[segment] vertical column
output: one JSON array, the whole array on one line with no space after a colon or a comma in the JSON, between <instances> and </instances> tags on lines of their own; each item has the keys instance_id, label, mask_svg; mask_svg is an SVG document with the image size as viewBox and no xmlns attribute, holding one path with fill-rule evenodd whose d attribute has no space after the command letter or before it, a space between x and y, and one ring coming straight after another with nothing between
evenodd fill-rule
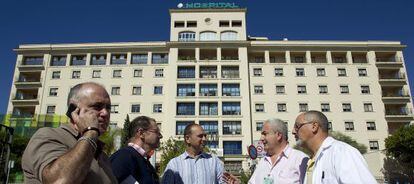
<instances>
[{"instance_id":1,"label":"vertical column","mask_svg":"<svg viewBox=\"0 0 414 184\"><path fill-rule=\"evenodd\" d=\"M352 55L351 51L347 51L346 54L347 63L350 64L354 63L353 62Z\"/></svg>"},{"instance_id":2,"label":"vertical column","mask_svg":"<svg viewBox=\"0 0 414 184\"><path fill-rule=\"evenodd\" d=\"M147 64L148 64L152 63L152 52L148 52L147 60Z\"/></svg>"},{"instance_id":3,"label":"vertical column","mask_svg":"<svg viewBox=\"0 0 414 184\"><path fill-rule=\"evenodd\" d=\"M265 63L270 63L270 55L268 50L265 50L264 55Z\"/></svg>"},{"instance_id":4,"label":"vertical column","mask_svg":"<svg viewBox=\"0 0 414 184\"><path fill-rule=\"evenodd\" d=\"M51 54L44 54L43 61L43 66L46 66L44 67L49 66L50 66L51 56Z\"/></svg>"},{"instance_id":5,"label":"vertical column","mask_svg":"<svg viewBox=\"0 0 414 184\"><path fill-rule=\"evenodd\" d=\"M368 53L367 51L366 60L367 58L367 63L372 64L370 63L375 64L376 60L375 51L369 51Z\"/></svg>"},{"instance_id":6,"label":"vertical column","mask_svg":"<svg viewBox=\"0 0 414 184\"><path fill-rule=\"evenodd\" d=\"M326 60L328 64L332 64L332 55L331 51L327 51L326 54Z\"/></svg>"},{"instance_id":7,"label":"vertical column","mask_svg":"<svg viewBox=\"0 0 414 184\"><path fill-rule=\"evenodd\" d=\"M195 57L196 61L199 61L200 59L200 48L195 48Z\"/></svg>"},{"instance_id":8,"label":"vertical column","mask_svg":"<svg viewBox=\"0 0 414 184\"><path fill-rule=\"evenodd\" d=\"M85 65L88 66L90 65L91 61L91 53L87 53L86 58L86 59L85 63L86 61Z\"/></svg>"},{"instance_id":9,"label":"vertical column","mask_svg":"<svg viewBox=\"0 0 414 184\"><path fill-rule=\"evenodd\" d=\"M67 54L66 58L66 62L65 66L70 66L71 56L70 52L69 54Z\"/></svg>"},{"instance_id":10,"label":"vertical column","mask_svg":"<svg viewBox=\"0 0 414 184\"><path fill-rule=\"evenodd\" d=\"M128 52L127 55L127 59L126 64L129 65L131 64L132 53L130 52Z\"/></svg>"},{"instance_id":11,"label":"vertical column","mask_svg":"<svg viewBox=\"0 0 414 184\"><path fill-rule=\"evenodd\" d=\"M311 63L312 62L311 59L311 52L310 51L306 51L305 57L306 61L306 63Z\"/></svg>"},{"instance_id":12,"label":"vertical column","mask_svg":"<svg viewBox=\"0 0 414 184\"><path fill-rule=\"evenodd\" d=\"M221 61L222 56L221 58L222 55L221 54L222 48L218 47L217 50L217 54L216 54L218 62L219 61Z\"/></svg>"},{"instance_id":13,"label":"vertical column","mask_svg":"<svg viewBox=\"0 0 414 184\"><path fill-rule=\"evenodd\" d=\"M395 57L395 61L398 62L403 62L404 64L404 59L403 52L401 51L397 51Z\"/></svg>"},{"instance_id":14,"label":"vertical column","mask_svg":"<svg viewBox=\"0 0 414 184\"><path fill-rule=\"evenodd\" d=\"M286 63L291 63L290 52L291 51L286 51L285 55Z\"/></svg>"},{"instance_id":15,"label":"vertical column","mask_svg":"<svg viewBox=\"0 0 414 184\"><path fill-rule=\"evenodd\" d=\"M106 61L106 65L110 65L111 59L111 53L107 53L106 56L107 54Z\"/></svg>"}]
</instances>

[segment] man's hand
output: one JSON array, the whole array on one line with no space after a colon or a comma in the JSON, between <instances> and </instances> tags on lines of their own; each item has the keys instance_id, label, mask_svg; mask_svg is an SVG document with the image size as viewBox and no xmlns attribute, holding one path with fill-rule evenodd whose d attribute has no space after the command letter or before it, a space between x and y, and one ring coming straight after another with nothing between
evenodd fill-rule
<instances>
[{"instance_id":1,"label":"man's hand","mask_svg":"<svg viewBox=\"0 0 414 184\"><path fill-rule=\"evenodd\" d=\"M79 133L80 133L88 127L92 127L99 128L99 126L98 115L96 111L92 109L92 110L84 108L80 109L78 106L72 113L72 118L74 122L73 122Z\"/></svg>"},{"instance_id":2,"label":"man's hand","mask_svg":"<svg viewBox=\"0 0 414 184\"><path fill-rule=\"evenodd\" d=\"M227 172L224 172L223 174L223 178L226 183L229 184L240 184L241 182L238 178L231 174Z\"/></svg>"}]
</instances>

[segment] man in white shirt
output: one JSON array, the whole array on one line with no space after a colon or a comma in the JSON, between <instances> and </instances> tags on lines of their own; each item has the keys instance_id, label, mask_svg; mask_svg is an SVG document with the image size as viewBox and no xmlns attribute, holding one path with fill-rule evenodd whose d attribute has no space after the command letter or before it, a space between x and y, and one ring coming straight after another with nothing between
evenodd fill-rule
<instances>
[{"instance_id":1,"label":"man in white shirt","mask_svg":"<svg viewBox=\"0 0 414 184\"><path fill-rule=\"evenodd\" d=\"M364 159L358 150L345 143L328 136L328 121L325 115L318 111L309 111L300 114L297 118L292 132L297 141L297 144L307 149L311 152L311 160L309 160L305 179L305 183L309 183L316 184L320 183L339 184L343 184L347 183L351 184L366 184L377 183L373 176L370 172Z\"/></svg>"}]
</instances>

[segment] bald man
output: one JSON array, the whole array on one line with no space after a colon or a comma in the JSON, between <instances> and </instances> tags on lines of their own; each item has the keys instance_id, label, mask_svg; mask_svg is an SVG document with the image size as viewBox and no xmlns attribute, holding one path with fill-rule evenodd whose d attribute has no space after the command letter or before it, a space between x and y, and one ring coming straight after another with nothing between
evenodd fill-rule
<instances>
[{"instance_id":1,"label":"bald man","mask_svg":"<svg viewBox=\"0 0 414 184\"><path fill-rule=\"evenodd\" d=\"M318 111L309 111L300 114L296 119L292 133L295 137L298 145L303 147L311 152L311 159L308 161L305 182L315 184L321 183L338 184L343 184L347 183L351 184L366 184L377 183L370 171L369 171L366 163L363 157L357 149L343 142L336 140L328 135L328 121L325 115Z\"/></svg>"},{"instance_id":2,"label":"bald man","mask_svg":"<svg viewBox=\"0 0 414 184\"><path fill-rule=\"evenodd\" d=\"M53 128L47 127L39 129L32 137L25 150L22 159L22 166L25 178L25 183L109 183L118 183L112 172L107 155L102 151L103 143L98 140L98 137L104 133L108 126L110 118L110 108L111 102L108 94L105 89L101 85L94 83L82 83L73 87L69 93L67 103L69 109L67 114L70 118L70 124L63 124L57 128Z\"/></svg>"}]
</instances>

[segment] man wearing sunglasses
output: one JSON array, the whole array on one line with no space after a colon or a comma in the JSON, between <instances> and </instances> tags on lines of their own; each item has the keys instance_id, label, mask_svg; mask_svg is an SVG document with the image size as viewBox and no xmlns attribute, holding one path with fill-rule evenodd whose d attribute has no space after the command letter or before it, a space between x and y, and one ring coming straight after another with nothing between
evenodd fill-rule
<instances>
[{"instance_id":1,"label":"man wearing sunglasses","mask_svg":"<svg viewBox=\"0 0 414 184\"><path fill-rule=\"evenodd\" d=\"M222 183L223 167L221 162L218 157L202 152L206 141L206 135L203 129L200 125L196 124L187 125L184 131L184 140L187 147L185 152L179 156L174 158L170 160L167 166L163 175L162 183L167 184L201 184L206 183L210 184L217 183Z\"/></svg>"},{"instance_id":2,"label":"man wearing sunglasses","mask_svg":"<svg viewBox=\"0 0 414 184\"><path fill-rule=\"evenodd\" d=\"M307 149L311 152L311 158L307 165L307 170L305 179L305 183L310 183L315 184L322 183L337 184L348 183L357 184L362 183L366 184L377 183L367 167L367 165L364 159L358 150L343 142L336 140L328 135L328 121L325 115L318 111L308 111L300 114L297 118L292 132L297 141L297 144Z\"/></svg>"},{"instance_id":3,"label":"man wearing sunglasses","mask_svg":"<svg viewBox=\"0 0 414 184\"><path fill-rule=\"evenodd\" d=\"M151 156L150 152L154 150L160 146L160 139L163 137L158 126L157 125L155 119L144 116L139 116L131 121L130 125L130 129L128 131L128 135L129 141L128 146L122 148L113 154L110 158L111 163L113 172L117 179L119 183L132 183L155 184L159 184L159 178L157 174L155 169L147 159Z\"/></svg>"}]
</instances>

